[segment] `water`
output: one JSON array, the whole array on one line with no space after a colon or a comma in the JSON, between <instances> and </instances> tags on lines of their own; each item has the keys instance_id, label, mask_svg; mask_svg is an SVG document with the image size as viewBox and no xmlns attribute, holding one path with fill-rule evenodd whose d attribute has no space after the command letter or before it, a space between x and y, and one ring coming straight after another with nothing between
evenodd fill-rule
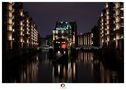
<instances>
[{"instance_id":1,"label":"water","mask_svg":"<svg viewBox=\"0 0 126 90\"><path fill-rule=\"evenodd\" d=\"M18 60L22 62L9 63L6 68L5 70L6 70L3 77L3 82L22 83L57 83L61 82L70 83L117 83L124 82L123 80L124 75L123 70L121 70L115 67L114 68L106 65L106 64L103 63L96 53L87 51L80 51L76 52L73 56L69 57L67 57L65 56L60 58L59 60L65 60L65 62L63 62L57 61L59 62L54 61L52 57L53 55L46 51L44 51L37 53L37 54L26 57L19 57L13 59Z\"/></svg>"}]
</instances>

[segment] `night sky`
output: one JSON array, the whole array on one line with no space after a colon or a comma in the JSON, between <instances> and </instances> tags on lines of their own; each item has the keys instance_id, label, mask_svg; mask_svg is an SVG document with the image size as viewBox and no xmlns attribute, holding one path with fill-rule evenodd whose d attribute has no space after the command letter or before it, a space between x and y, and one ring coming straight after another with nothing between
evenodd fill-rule
<instances>
[{"instance_id":1,"label":"night sky","mask_svg":"<svg viewBox=\"0 0 126 90\"><path fill-rule=\"evenodd\" d=\"M24 9L29 12L29 14L33 19L33 21L37 24L37 28L41 36L41 37L45 37L47 35L52 34L52 31L55 27L56 21L76 21L77 23L77 30L78 34L82 32L82 33L89 32L90 32L92 27L96 24L98 19L100 16L101 12L104 7L104 3L102 2L88 2L90 3L84 2L74 2L68 3L63 2L59 3L49 2L50 3L38 2L25 2L24 5Z\"/></svg>"}]
</instances>

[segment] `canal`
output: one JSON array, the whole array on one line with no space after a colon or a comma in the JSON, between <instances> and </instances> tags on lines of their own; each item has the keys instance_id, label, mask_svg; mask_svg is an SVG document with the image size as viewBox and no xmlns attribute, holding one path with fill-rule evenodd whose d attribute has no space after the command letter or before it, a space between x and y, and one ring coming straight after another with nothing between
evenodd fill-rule
<instances>
[{"instance_id":1,"label":"canal","mask_svg":"<svg viewBox=\"0 0 126 90\"><path fill-rule=\"evenodd\" d=\"M109 66L102 62L102 61L95 52L87 51L77 51L70 57L63 56L63 57L56 59L59 61L53 60L55 59L51 57L55 56L53 54L48 52L49 51L42 51L36 54L22 57L16 57L12 60L17 62L8 63L6 66L5 72L3 74L3 82L8 83L62 83L60 82L65 83L123 83L124 77L124 75L123 68L119 69L120 68L114 67L114 68L109 65ZM64 62L60 62L60 60L62 61Z\"/></svg>"}]
</instances>

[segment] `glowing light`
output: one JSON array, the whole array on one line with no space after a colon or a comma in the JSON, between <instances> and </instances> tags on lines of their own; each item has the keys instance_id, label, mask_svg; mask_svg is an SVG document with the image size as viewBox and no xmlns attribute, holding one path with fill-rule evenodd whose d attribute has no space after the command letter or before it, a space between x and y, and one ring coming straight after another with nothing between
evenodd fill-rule
<instances>
[{"instance_id":1,"label":"glowing light","mask_svg":"<svg viewBox=\"0 0 126 90\"><path fill-rule=\"evenodd\" d=\"M55 30L53 30L53 35L55 32Z\"/></svg>"},{"instance_id":2,"label":"glowing light","mask_svg":"<svg viewBox=\"0 0 126 90\"><path fill-rule=\"evenodd\" d=\"M58 54L60 54L60 51L58 51Z\"/></svg>"},{"instance_id":3,"label":"glowing light","mask_svg":"<svg viewBox=\"0 0 126 90\"><path fill-rule=\"evenodd\" d=\"M66 48L66 44L62 44L61 47L61 48L65 49Z\"/></svg>"},{"instance_id":4,"label":"glowing light","mask_svg":"<svg viewBox=\"0 0 126 90\"><path fill-rule=\"evenodd\" d=\"M11 31L12 31L12 25L8 25L8 30Z\"/></svg>"},{"instance_id":5,"label":"glowing light","mask_svg":"<svg viewBox=\"0 0 126 90\"><path fill-rule=\"evenodd\" d=\"M58 65L58 74L60 74L60 65Z\"/></svg>"},{"instance_id":6,"label":"glowing light","mask_svg":"<svg viewBox=\"0 0 126 90\"><path fill-rule=\"evenodd\" d=\"M12 24L12 19L10 17L8 20L9 25L10 24Z\"/></svg>"},{"instance_id":7,"label":"glowing light","mask_svg":"<svg viewBox=\"0 0 126 90\"><path fill-rule=\"evenodd\" d=\"M9 33L8 36L8 40L12 40L12 34Z\"/></svg>"}]
</instances>

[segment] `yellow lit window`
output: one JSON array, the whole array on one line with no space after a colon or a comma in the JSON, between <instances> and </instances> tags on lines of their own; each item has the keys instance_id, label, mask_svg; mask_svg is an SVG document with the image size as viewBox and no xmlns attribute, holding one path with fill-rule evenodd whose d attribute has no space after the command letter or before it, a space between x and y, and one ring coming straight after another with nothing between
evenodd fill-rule
<instances>
[{"instance_id":1,"label":"yellow lit window","mask_svg":"<svg viewBox=\"0 0 126 90\"><path fill-rule=\"evenodd\" d=\"M8 25L8 31L12 31L12 25Z\"/></svg>"},{"instance_id":2,"label":"yellow lit window","mask_svg":"<svg viewBox=\"0 0 126 90\"><path fill-rule=\"evenodd\" d=\"M115 5L116 8L119 8L120 7L120 3L117 2Z\"/></svg>"},{"instance_id":3,"label":"yellow lit window","mask_svg":"<svg viewBox=\"0 0 126 90\"><path fill-rule=\"evenodd\" d=\"M119 22L120 20L119 16L117 17L116 18L116 22Z\"/></svg>"},{"instance_id":4,"label":"yellow lit window","mask_svg":"<svg viewBox=\"0 0 126 90\"><path fill-rule=\"evenodd\" d=\"M21 20L20 23L21 27L23 24L23 22Z\"/></svg>"},{"instance_id":5,"label":"yellow lit window","mask_svg":"<svg viewBox=\"0 0 126 90\"><path fill-rule=\"evenodd\" d=\"M119 29L120 28L120 24L116 24L116 29Z\"/></svg>"},{"instance_id":6,"label":"yellow lit window","mask_svg":"<svg viewBox=\"0 0 126 90\"><path fill-rule=\"evenodd\" d=\"M109 26L107 24L107 29L109 29Z\"/></svg>"},{"instance_id":7,"label":"yellow lit window","mask_svg":"<svg viewBox=\"0 0 126 90\"><path fill-rule=\"evenodd\" d=\"M107 19L109 19L109 16L107 16Z\"/></svg>"},{"instance_id":8,"label":"yellow lit window","mask_svg":"<svg viewBox=\"0 0 126 90\"><path fill-rule=\"evenodd\" d=\"M117 40L121 38L120 37L119 35L116 35L116 38Z\"/></svg>"},{"instance_id":9,"label":"yellow lit window","mask_svg":"<svg viewBox=\"0 0 126 90\"><path fill-rule=\"evenodd\" d=\"M13 5L9 4L8 9L11 10L12 10L12 6Z\"/></svg>"},{"instance_id":10,"label":"yellow lit window","mask_svg":"<svg viewBox=\"0 0 126 90\"><path fill-rule=\"evenodd\" d=\"M106 10L107 14L109 14L109 10Z\"/></svg>"},{"instance_id":11,"label":"yellow lit window","mask_svg":"<svg viewBox=\"0 0 126 90\"><path fill-rule=\"evenodd\" d=\"M12 12L9 11L8 14L9 12L9 17L12 17Z\"/></svg>"},{"instance_id":12,"label":"yellow lit window","mask_svg":"<svg viewBox=\"0 0 126 90\"><path fill-rule=\"evenodd\" d=\"M21 32L23 29L23 27L20 27Z\"/></svg>"},{"instance_id":13,"label":"yellow lit window","mask_svg":"<svg viewBox=\"0 0 126 90\"><path fill-rule=\"evenodd\" d=\"M12 34L10 33L8 33L8 40L12 40Z\"/></svg>"},{"instance_id":14,"label":"yellow lit window","mask_svg":"<svg viewBox=\"0 0 126 90\"><path fill-rule=\"evenodd\" d=\"M23 16L23 10L20 11L20 16Z\"/></svg>"},{"instance_id":15,"label":"yellow lit window","mask_svg":"<svg viewBox=\"0 0 126 90\"><path fill-rule=\"evenodd\" d=\"M116 10L116 15L119 15L120 14L120 10Z\"/></svg>"},{"instance_id":16,"label":"yellow lit window","mask_svg":"<svg viewBox=\"0 0 126 90\"><path fill-rule=\"evenodd\" d=\"M24 39L20 38L20 42L23 42L23 40Z\"/></svg>"},{"instance_id":17,"label":"yellow lit window","mask_svg":"<svg viewBox=\"0 0 126 90\"><path fill-rule=\"evenodd\" d=\"M8 18L8 23L11 24L12 24L12 18Z\"/></svg>"}]
</instances>

